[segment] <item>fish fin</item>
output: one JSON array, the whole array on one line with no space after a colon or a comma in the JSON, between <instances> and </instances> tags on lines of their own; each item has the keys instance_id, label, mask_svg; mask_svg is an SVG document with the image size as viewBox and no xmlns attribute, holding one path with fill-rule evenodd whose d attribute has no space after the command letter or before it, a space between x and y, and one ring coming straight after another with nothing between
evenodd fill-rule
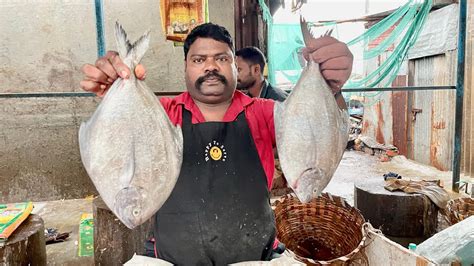
<instances>
[{"instance_id":1,"label":"fish fin","mask_svg":"<svg viewBox=\"0 0 474 266\"><path fill-rule=\"evenodd\" d=\"M327 31L326 32L323 36L323 37L326 36L330 37L332 35L333 31L333 29L331 29Z\"/></svg>"},{"instance_id":2,"label":"fish fin","mask_svg":"<svg viewBox=\"0 0 474 266\"><path fill-rule=\"evenodd\" d=\"M176 143L178 154L182 154L183 150L183 139L182 130L180 126L178 125L175 127Z\"/></svg>"},{"instance_id":3,"label":"fish fin","mask_svg":"<svg viewBox=\"0 0 474 266\"><path fill-rule=\"evenodd\" d=\"M120 58L126 58L128 54L132 47L128 39L127 34L120 23L117 20L115 26L115 31L116 43L118 51Z\"/></svg>"},{"instance_id":4,"label":"fish fin","mask_svg":"<svg viewBox=\"0 0 474 266\"><path fill-rule=\"evenodd\" d=\"M135 42L132 45L128 39L127 34L120 23L117 20L115 27L115 32L117 47L119 54L120 58L130 67L139 63L148 49L149 48L150 34L150 29L144 34Z\"/></svg>"},{"instance_id":5,"label":"fish fin","mask_svg":"<svg viewBox=\"0 0 474 266\"><path fill-rule=\"evenodd\" d=\"M82 122L80 126L78 136L80 151L81 159L86 170L89 171L90 161L89 146L87 141L89 138L88 122Z\"/></svg>"},{"instance_id":6,"label":"fish fin","mask_svg":"<svg viewBox=\"0 0 474 266\"><path fill-rule=\"evenodd\" d=\"M275 135L278 136L280 131L282 127L282 122L285 109L285 102L281 102L275 101L274 108L274 121Z\"/></svg>"}]
</instances>

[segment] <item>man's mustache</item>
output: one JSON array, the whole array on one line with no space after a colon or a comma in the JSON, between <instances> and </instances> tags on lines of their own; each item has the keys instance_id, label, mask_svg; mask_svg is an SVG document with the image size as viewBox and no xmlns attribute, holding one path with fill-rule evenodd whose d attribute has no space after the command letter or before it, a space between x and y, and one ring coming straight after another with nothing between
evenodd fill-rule
<instances>
[{"instance_id":1,"label":"man's mustache","mask_svg":"<svg viewBox=\"0 0 474 266\"><path fill-rule=\"evenodd\" d=\"M227 80L224 76L219 74L216 71L212 71L203 76L198 78L196 81L196 87L199 88L200 88L201 84L208 79L216 78L217 79L223 83L223 84L227 85L228 81Z\"/></svg>"}]
</instances>

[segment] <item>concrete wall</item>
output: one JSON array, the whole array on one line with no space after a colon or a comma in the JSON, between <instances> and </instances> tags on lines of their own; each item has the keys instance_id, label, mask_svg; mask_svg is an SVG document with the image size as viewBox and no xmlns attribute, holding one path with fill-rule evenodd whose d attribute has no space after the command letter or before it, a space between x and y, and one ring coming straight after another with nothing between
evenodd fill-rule
<instances>
[{"instance_id":1,"label":"concrete wall","mask_svg":"<svg viewBox=\"0 0 474 266\"><path fill-rule=\"evenodd\" d=\"M69 198L78 198L97 193L81 165L77 140L78 126L91 115L100 100L89 97L79 98L0 98L0 202L12 202L28 200L36 201ZM0 93L11 92L68 92L81 91L79 83L82 78L80 67L85 63L93 63L97 57L94 1L86 0L26 0L22 1L0 1ZM151 28L151 46L142 62L148 68L147 83L154 91L184 91L184 58L182 49L165 40L160 23L159 0L130 1L122 0L104 1L106 48L115 50L115 42L113 38L113 26L116 20L120 21L132 40ZM233 35L234 29L234 9L232 0L209 1L210 21L225 26Z\"/></svg>"}]
</instances>

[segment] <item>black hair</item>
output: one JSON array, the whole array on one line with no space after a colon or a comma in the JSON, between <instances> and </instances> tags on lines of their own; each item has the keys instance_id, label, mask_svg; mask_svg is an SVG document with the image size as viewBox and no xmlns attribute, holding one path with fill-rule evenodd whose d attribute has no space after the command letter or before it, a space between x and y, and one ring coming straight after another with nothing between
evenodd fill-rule
<instances>
[{"instance_id":1,"label":"black hair","mask_svg":"<svg viewBox=\"0 0 474 266\"><path fill-rule=\"evenodd\" d=\"M184 55L186 61L187 55L191 45L195 42L197 38L210 38L217 41L222 42L227 44L234 54L234 49L233 42L232 38L229 32L223 27L219 25L211 23L205 23L195 27L190 33L189 33L184 42Z\"/></svg>"},{"instance_id":2,"label":"black hair","mask_svg":"<svg viewBox=\"0 0 474 266\"><path fill-rule=\"evenodd\" d=\"M249 46L241 49L236 52L236 56L240 57L244 60L250 63L251 65L258 64L260 65L260 69L262 73L264 69L266 60L265 56L259 48L253 46Z\"/></svg>"}]
</instances>

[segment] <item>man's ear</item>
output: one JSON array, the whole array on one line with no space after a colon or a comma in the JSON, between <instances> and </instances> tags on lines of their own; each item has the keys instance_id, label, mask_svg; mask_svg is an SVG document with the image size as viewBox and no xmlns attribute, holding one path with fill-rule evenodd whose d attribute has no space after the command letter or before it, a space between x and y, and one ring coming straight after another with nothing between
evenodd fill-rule
<instances>
[{"instance_id":1,"label":"man's ear","mask_svg":"<svg viewBox=\"0 0 474 266\"><path fill-rule=\"evenodd\" d=\"M258 75L262 74L262 71L259 64L255 64L252 66L253 72L254 74Z\"/></svg>"}]
</instances>

